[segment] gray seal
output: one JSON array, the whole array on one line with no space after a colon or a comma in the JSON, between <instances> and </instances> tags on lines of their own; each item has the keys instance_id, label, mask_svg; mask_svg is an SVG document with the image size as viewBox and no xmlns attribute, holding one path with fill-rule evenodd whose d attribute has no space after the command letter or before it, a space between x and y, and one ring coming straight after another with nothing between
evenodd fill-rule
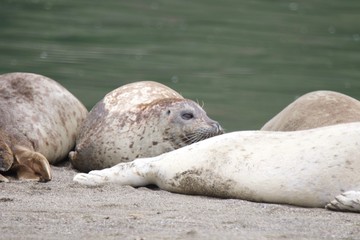
<instances>
[{"instance_id":1,"label":"gray seal","mask_svg":"<svg viewBox=\"0 0 360 240\"><path fill-rule=\"evenodd\" d=\"M77 138L75 151L69 154L73 167L83 172L110 167L122 162L127 162L136 158L156 156L210 137L223 133L223 130L217 122L210 119L199 105L191 100L185 99L175 91L159 83L150 81L142 81L125 85L114 90L106 95L90 112Z\"/></svg>"},{"instance_id":2,"label":"gray seal","mask_svg":"<svg viewBox=\"0 0 360 240\"><path fill-rule=\"evenodd\" d=\"M0 172L5 172L14 171L19 179L48 181L52 178L50 164L55 164L66 158L67 154L75 146L75 139L82 123L86 117L87 111L83 104L67 90L57 82L44 76L30 73L8 73L0 76ZM0 181L7 181L9 180L0 174Z\"/></svg>"}]
</instances>

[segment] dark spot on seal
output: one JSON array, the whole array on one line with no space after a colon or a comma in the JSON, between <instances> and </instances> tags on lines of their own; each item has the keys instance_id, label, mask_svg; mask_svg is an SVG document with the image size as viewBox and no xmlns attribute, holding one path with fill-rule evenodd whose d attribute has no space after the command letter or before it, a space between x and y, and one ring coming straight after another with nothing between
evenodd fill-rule
<instances>
[{"instance_id":1,"label":"dark spot on seal","mask_svg":"<svg viewBox=\"0 0 360 240\"><path fill-rule=\"evenodd\" d=\"M34 99L34 95L33 88L27 84L25 80L22 78L15 78L11 80L11 86L16 93L14 94L18 96L22 96L28 101L33 101Z\"/></svg>"},{"instance_id":2,"label":"dark spot on seal","mask_svg":"<svg viewBox=\"0 0 360 240\"><path fill-rule=\"evenodd\" d=\"M195 170L188 170L181 173L176 174L174 178L174 182L171 184L174 188L176 192L184 193L192 195L202 195L214 197L225 198L230 198L235 195L231 193L232 187L235 183L234 181L230 179L226 180L216 175L215 171L207 170L197 169Z\"/></svg>"},{"instance_id":3,"label":"dark spot on seal","mask_svg":"<svg viewBox=\"0 0 360 240\"><path fill-rule=\"evenodd\" d=\"M39 116L37 115L33 115L31 118L31 120L35 123L39 122Z\"/></svg>"},{"instance_id":4,"label":"dark spot on seal","mask_svg":"<svg viewBox=\"0 0 360 240\"><path fill-rule=\"evenodd\" d=\"M129 146L129 148L133 148L134 142L132 142Z\"/></svg>"},{"instance_id":5,"label":"dark spot on seal","mask_svg":"<svg viewBox=\"0 0 360 240\"><path fill-rule=\"evenodd\" d=\"M157 145L159 143L155 141L152 142L153 145Z\"/></svg>"},{"instance_id":6,"label":"dark spot on seal","mask_svg":"<svg viewBox=\"0 0 360 240\"><path fill-rule=\"evenodd\" d=\"M60 119L63 126L67 125L66 124L66 116L65 118L64 114L58 114L60 115Z\"/></svg>"}]
</instances>

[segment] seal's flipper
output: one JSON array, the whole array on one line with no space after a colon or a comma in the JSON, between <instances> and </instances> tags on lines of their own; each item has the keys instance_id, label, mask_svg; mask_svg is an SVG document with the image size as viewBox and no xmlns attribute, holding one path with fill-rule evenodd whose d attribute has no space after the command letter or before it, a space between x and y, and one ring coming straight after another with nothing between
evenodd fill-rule
<instances>
[{"instance_id":1,"label":"seal's flipper","mask_svg":"<svg viewBox=\"0 0 360 240\"><path fill-rule=\"evenodd\" d=\"M360 212L360 191L347 191L335 197L335 199L325 206L326 208L330 210L341 211Z\"/></svg>"},{"instance_id":2,"label":"seal's flipper","mask_svg":"<svg viewBox=\"0 0 360 240\"><path fill-rule=\"evenodd\" d=\"M148 185L153 183L150 178L146 176L148 172L147 168L150 167L148 163L157 159L156 157L150 158L137 159L132 162L118 164L110 168L106 168L102 170L95 170L91 171L87 174L83 173L78 174L72 179L76 182L85 185L91 186L95 186L102 185L108 183L116 183L122 185L129 185L135 187L139 187Z\"/></svg>"},{"instance_id":3,"label":"seal's flipper","mask_svg":"<svg viewBox=\"0 0 360 240\"><path fill-rule=\"evenodd\" d=\"M102 176L91 174L92 175L84 173L79 173L73 178L73 182L74 181L83 185L92 186L97 186L105 184L107 182L106 180L107 178Z\"/></svg>"},{"instance_id":4,"label":"seal's flipper","mask_svg":"<svg viewBox=\"0 0 360 240\"><path fill-rule=\"evenodd\" d=\"M31 168L25 165L15 164L13 169L16 171L17 177L19 180L34 181L41 181L41 179L39 175L34 172Z\"/></svg>"},{"instance_id":5,"label":"seal's flipper","mask_svg":"<svg viewBox=\"0 0 360 240\"><path fill-rule=\"evenodd\" d=\"M13 167L14 159L13 153L10 148L8 144L5 142L6 136L5 138L0 131L0 171L5 172L9 170ZM6 177L1 174L0 175L0 182L9 182L9 181Z\"/></svg>"},{"instance_id":6,"label":"seal's flipper","mask_svg":"<svg viewBox=\"0 0 360 240\"><path fill-rule=\"evenodd\" d=\"M9 182L9 180L7 178L0 174L0 182Z\"/></svg>"},{"instance_id":7,"label":"seal's flipper","mask_svg":"<svg viewBox=\"0 0 360 240\"><path fill-rule=\"evenodd\" d=\"M23 147L16 146L14 150L13 150L17 164L17 174L20 179L32 180L47 181L51 180L52 176L51 175L51 170L50 165L47 159L41 154L37 152L32 151Z\"/></svg>"},{"instance_id":8,"label":"seal's flipper","mask_svg":"<svg viewBox=\"0 0 360 240\"><path fill-rule=\"evenodd\" d=\"M4 171L3 172L7 171L12 167L14 160L13 153L8 145L2 138L3 137L0 132L0 171Z\"/></svg>"}]
</instances>

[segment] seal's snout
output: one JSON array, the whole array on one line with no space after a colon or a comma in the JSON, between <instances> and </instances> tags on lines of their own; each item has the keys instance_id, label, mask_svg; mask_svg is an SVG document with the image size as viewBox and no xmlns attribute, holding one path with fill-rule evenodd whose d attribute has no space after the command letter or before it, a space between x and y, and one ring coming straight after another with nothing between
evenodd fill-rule
<instances>
[{"instance_id":1,"label":"seal's snout","mask_svg":"<svg viewBox=\"0 0 360 240\"><path fill-rule=\"evenodd\" d=\"M224 132L224 130L218 122L214 122L211 124L215 130L216 133L219 134L223 134Z\"/></svg>"}]
</instances>

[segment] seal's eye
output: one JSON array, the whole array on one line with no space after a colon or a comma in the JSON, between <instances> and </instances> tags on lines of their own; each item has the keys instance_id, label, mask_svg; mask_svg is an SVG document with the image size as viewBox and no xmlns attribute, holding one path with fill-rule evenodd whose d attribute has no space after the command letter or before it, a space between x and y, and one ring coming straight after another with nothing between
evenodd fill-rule
<instances>
[{"instance_id":1,"label":"seal's eye","mask_svg":"<svg viewBox=\"0 0 360 240\"><path fill-rule=\"evenodd\" d=\"M191 113L184 113L181 115L182 119L186 120L190 120L190 119L194 118L194 115Z\"/></svg>"},{"instance_id":2,"label":"seal's eye","mask_svg":"<svg viewBox=\"0 0 360 240\"><path fill-rule=\"evenodd\" d=\"M169 110L167 110L166 114L169 115L170 115L171 111Z\"/></svg>"}]
</instances>

